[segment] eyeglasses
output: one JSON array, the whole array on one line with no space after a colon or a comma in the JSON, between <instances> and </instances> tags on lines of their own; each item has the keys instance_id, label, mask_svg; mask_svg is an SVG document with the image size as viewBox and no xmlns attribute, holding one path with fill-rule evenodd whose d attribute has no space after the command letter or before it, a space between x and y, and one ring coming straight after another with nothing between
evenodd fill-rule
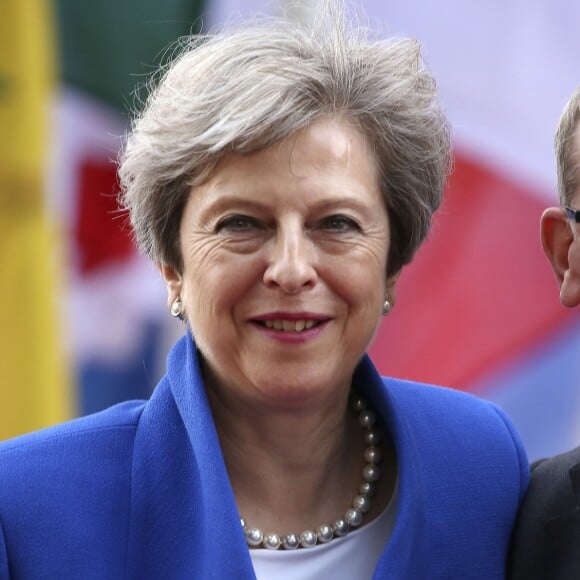
<instances>
[{"instance_id":1,"label":"eyeglasses","mask_svg":"<svg viewBox=\"0 0 580 580\"><path fill-rule=\"evenodd\" d=\"M575 210L570 207L566 206L564 209L568 218L577 223L580 223L580 210Z\"/></svg>"}]
</instances>

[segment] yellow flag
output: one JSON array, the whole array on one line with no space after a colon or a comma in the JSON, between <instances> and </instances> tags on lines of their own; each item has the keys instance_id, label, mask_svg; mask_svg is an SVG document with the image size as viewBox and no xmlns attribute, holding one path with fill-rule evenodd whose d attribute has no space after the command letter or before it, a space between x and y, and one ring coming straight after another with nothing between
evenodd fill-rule
<instances>
[{"instance_id":1,"label":"yellow flag","mask_svg":"<svg viewBox=\"0 0 580 580\"><path fill-rule=\"evenodd\" d=\"M55 85L55 54L51 2L47 0L3 0L0 4L0 440L70 418L72 411L71 385L63 350L59 309L64 286L55 225L48 219L45 204L45 183L49 129L49 109Z\"/></svg>"}]
</instances>

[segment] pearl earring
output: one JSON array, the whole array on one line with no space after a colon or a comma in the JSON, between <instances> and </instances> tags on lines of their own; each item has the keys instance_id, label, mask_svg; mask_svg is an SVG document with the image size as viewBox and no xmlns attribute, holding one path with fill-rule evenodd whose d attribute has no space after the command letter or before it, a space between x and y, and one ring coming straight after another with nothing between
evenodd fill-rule
<instances>
[{"instance_id":1,"label":"pearl earring","mask_svg":"<svg viewBox=\"0 0 580 580\"><path fill-rule=\"evenodd\" d=\"M392 307L392 306L388 299L386 299L383 305L383 315L386 315L391 311Z\"/></svg>"},{"instance_id":2,"label":"pearl earring","mask_svg":"<svg viewBox=\"0 0 580 580\"><path fill-rule=\"evenodd\" d=\"M173 302L171 306L170 311L172 316L178 318L183 319L183 307L182 302L180 297L177 297Z\"/></svg>"}]
</instances>

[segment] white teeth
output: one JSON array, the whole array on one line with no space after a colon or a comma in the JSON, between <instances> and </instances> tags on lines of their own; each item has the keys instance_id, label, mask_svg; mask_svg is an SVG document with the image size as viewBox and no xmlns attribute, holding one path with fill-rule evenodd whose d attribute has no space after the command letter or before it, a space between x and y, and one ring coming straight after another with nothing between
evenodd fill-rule
<instances>
[{"instance_id":1,"label":"white teeth","mask_svg":"<svg viewBox=\"0 0 580 580\"><path fill-rule=\"evenodd\" d=\"M267 328L272 328L277 330L281 330L287 332L300 332L305 329L309 329L316 325L316 321L312 320L283 320L265 320L264 323Z\"/></svg>"}]
</instances>

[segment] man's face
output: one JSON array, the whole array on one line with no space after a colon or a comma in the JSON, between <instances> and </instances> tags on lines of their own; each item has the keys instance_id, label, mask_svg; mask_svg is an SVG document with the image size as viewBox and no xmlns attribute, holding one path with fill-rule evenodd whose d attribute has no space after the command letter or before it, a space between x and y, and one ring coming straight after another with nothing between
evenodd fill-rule
<instances>
[{"instance_id":1,"label":"man's face","mask_svg":"<svg viewBox=\"0 0 580 580\"><path fill-rule=\"evenodd\" d=\"M572 232L572 238L568 250L568 269L564 276L564 279L561 286L561 301L566 306L576 306L580 305L580 223L570 220L569 221L570 228ZM577 191L577 195L574 197L572 208L576 210L580 209L580 195Z\"/></svg>"},{"instance_id":2,"label":"man's face","mask_svg":"<svg viewBox=\"0 0 580 580\"><path fill-rule=\"evenodd\" d=\"M567 216L563 208L547 208L542 216L541 223L541 233L543 248L551 264L560 287L560 301L564 306L571 307L580 305L580 224ZM580 122L576 128L573 144L573 162L578 169L577 173L580 177ZM576 184L576 190L571 202L570 207L575 210L580 210L580 178Z\"/></svg>"}]
</instances>

